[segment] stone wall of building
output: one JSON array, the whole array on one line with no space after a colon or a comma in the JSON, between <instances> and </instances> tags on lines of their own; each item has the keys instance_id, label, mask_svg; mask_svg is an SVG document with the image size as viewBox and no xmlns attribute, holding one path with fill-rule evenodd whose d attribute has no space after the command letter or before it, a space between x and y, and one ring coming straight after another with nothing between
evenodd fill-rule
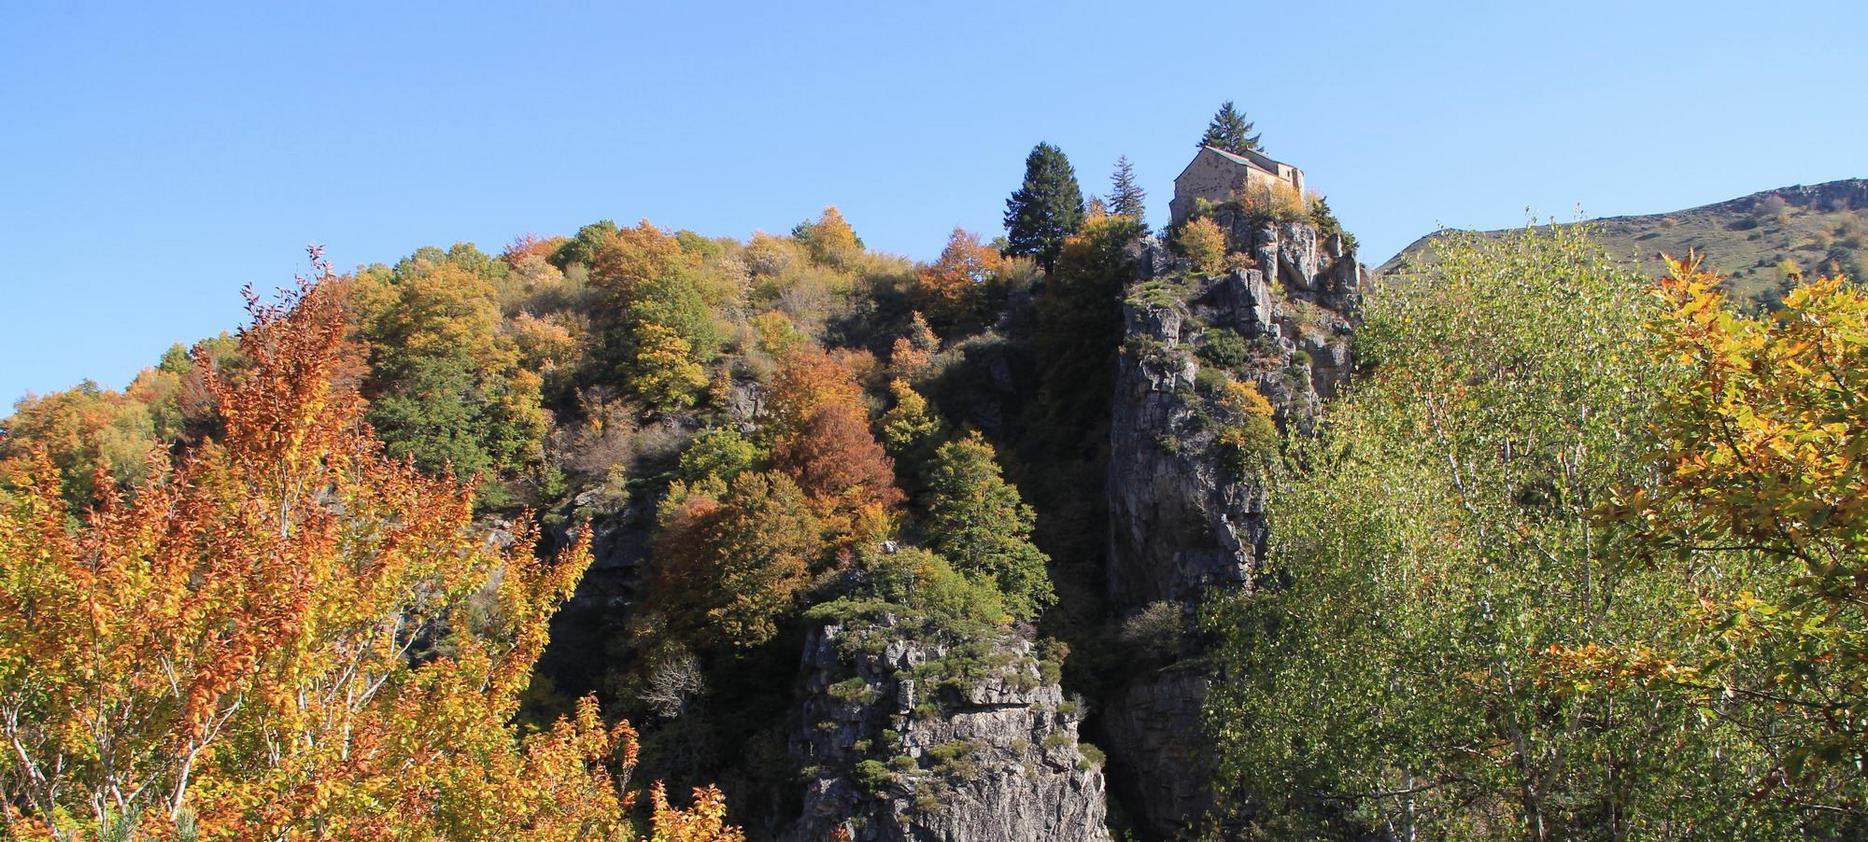
<instances>
[{"instance_id":1,"label":"stone wall of building","mask_svg":"<svg viewBox=\"0 0 1868 842\"><path fill-rule=\"evenodd\" d=\"M1243 187L1252 190L1271 190L1279 185L1295 189L1302 196L1304 185L1302 172L1293 167L1280 164L1280 173L1275 174L1266 170L1240 164L1210 150L1202 150L1175 182L1175 194L1170 203L1172 223L1179 224L1191 214L1196 199L1203 198L1215 203L1227 201Z\"/></svg>"}]
</instances>

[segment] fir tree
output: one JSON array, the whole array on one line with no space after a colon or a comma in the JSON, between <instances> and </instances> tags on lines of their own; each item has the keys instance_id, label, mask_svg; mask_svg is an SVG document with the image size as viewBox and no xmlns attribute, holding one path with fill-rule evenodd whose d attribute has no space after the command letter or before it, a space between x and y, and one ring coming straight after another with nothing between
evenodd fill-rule
<instances>
[{"instance_id":1,"label":"fir tree","mask_svg":"<svg viewBox=\"0 0 1868 842\"><path fill-rule=\"evenodd\" d=\"M1112 190L1107 203L1110 214L1128 216L1144 225L1146 193L1136 182L1132 165L1125 155L1119 157L1112 175Z\"/></svg>"},{"instance_id":2,"label":"fir tree","mask_svg":"<svg viewBox=\"0 0 1868 842\"><path fill-rule=\"evenodd\" d=\"M1065 239L1080 228L1085 217L1085 202L1069 161L1060 149L1047 143L1039 143L1028 156L1023 184L1007 201L1004 219L1008 242L1005 254L1034 256L1046 269L1053 263Z\"/></svg>"},{"instance_id":3,"label":"fir tree","mask_svg":"<svg viewBox=\"0 0 1868 842\"><path fill-rule=\"evenodd\" d=\"M1254 124L1244 118L1244 114L1236 110L1233 101L1225 101L1214 116L1200 142L1201 147L1209 146L1233 153L1257 152L1262 151L1260 135L1253 133Z\"/></svg>"}]
</instances>

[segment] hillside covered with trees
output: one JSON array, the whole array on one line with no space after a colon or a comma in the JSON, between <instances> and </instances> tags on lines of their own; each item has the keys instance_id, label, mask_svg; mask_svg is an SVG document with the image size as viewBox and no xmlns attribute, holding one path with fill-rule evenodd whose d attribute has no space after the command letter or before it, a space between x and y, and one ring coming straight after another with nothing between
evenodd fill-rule
<instances>
[{"instance_id":1,"label":"hillside covered with trees","mask_svg":"<svg viewBox=\"0 0 1868 842\"><path fill-rule=\"evenodd\" d=\"M956 229L928 263L871 251L838 209L744 240L611 219L490 249L462 242L339 273L313 248L307 274L278 296L249 293L247 325L170 351L121 391L93 384L22 400L0 426L0 818L9 839L1109 840L1114 839L1846 839L1868 834L1868 387L1868 307L1850 256L1826 252L1756 293L1748 269L1681 249L1659 267L1625 259L1617 223L1431 237L1374 283L1321 196L1240 188L1153 229L1132 164L1117 160L1100 197L1059 147L1039 142L1005 201L1003 237ZM1827 231L1846 249L1846 207L1786 199L1780 217L1750 216L1769 239ZM1198 146L1261 155L1260 132L1228 101Z\"/></svg>"}]
</instances>

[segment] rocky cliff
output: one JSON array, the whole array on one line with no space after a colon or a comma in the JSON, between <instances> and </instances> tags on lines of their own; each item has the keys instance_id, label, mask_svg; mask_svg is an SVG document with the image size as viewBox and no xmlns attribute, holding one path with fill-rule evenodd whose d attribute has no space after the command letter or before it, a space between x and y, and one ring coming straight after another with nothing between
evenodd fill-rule
<instances>
[{"instance_id":1,"label":"rocky cliff","mask_svg":"<svg viewBox=\"0 0 1868 842\"><path fill-rule=\"evenodd\" d=\"M902 840L1088 842L1108 839L1100 753L1078 741L1079 704L1065 698L1057 683L1057 666L1020 634L1007 628L994 639L951 645L926 641L895 617L885 615L874 621L830 622L814 630L806 645L802 729L791 749L808 774L803 815L786 838L798 842L830 839L841 828L854 840Z\"/></svg>"},{"instance_id":2,"label":"rocky cliff","mask_svg":"<svg viewBox=\"0 0 1868 842\"><path fill-rule=\"evenodd\" d=\"M1189 630L1199 601L1212 589L1247 588L1267 538L1265 492L1253 465L1263 464L1243 446L1251 419L1236 397L1245 383L1266 399L1279 426L1309 430L1324 399L1338 391L1353 373L1350 346L1365 270L1339 237L1324 238L1308 223L1267 223L1222 210L1214 218L1228 235L1229 265L1220 274L1196 274L1152 241L1139 247L1138 276L1125 299L1125 342L1115 389L1107 492L1110 506L1109 602L1129 622L1178 622ZM1176 662L1135 677L1106 700L1100 728L1112 755L1111 779L1145 833L1158 837L1178 836L1196 823L1211 803L1199 715L1208 683L1196 637Z\"/></svg>"},{"instance_id":3,"label":"rocky cliff","mask_svg":"<svg viewBox=\"0 0 1868 842\"><path fill-rule=\"evenodd\" d=\"M1334 393L1351 374L1350 341L1363 270L1338 237L1319 243L1315 227L1304 223L1256 224L1221 214L1238 259L1221 275L1194 275L1178 264L1158 260L1159 245L1144 245L1149 258L1137 263L1151 273L1131 286L1124 308L1126 341L1115 388L1108 487L1112 528L1108 578L1112 605L1128 611L1158 600L1187 601L1209 586L1243 585L1265 538L1262 490L1253 476L1228 469L1221 448L1227 412L1215 387L1225 379L1247 382L1270 401L1281 424L1309 429L1324 398Z\"/></svg>"}]
</instances>

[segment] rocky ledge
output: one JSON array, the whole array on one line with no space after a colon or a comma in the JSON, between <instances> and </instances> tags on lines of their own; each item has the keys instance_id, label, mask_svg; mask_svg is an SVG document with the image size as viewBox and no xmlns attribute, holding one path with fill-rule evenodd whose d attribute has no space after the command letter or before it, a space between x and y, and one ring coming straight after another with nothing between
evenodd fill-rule
<instances>
[{"instance_id":1,"label":"rocky ledge","mask_svg":"<svg viewBox=\"0 0 1868 842\"><path fill-rule=\"evenodd\" d=\"M1079 704L1065 698L1057 683L1057 662L1019 632L1008 628L997 639L955 647L915 640L886 618L852 624L828 623L812 632L805 648L803 727L791 746L808 773L803 814L786 839L801 842L838 838L839 829L857 842L906 840L1076 842L1108 840L1100 751L1078 742Z\"/></svg>"}]
</instances>

